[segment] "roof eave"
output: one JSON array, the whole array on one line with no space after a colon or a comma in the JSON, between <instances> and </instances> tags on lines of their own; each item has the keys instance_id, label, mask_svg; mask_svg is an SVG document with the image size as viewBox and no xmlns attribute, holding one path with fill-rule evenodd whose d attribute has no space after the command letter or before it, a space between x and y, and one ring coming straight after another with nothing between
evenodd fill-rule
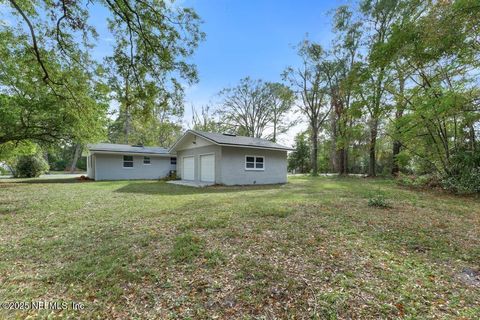
<instances>
[{"instance_id":1,"label":"roof eave","mask_svg":"<svg viewBox=\"0 0 480 320\"><path fill-rule=\"evenodd\" d=\"M267 150L284 151L292 151L295 149L289 148L279 148L271 147L257 146L238 144L217 144L221 146L232 147L245 148L262 149Z\"/></svg>"},{"instance_id":2,"label":"roof eave","mask_svg":"<svg viewBox=\"0 0 480 320\"><path fill-rule=\"evenodd\" d=\"M123 154L142 155L148 154L149 155L162 156L169 157L173 155L170 152L166 153L144 152L122 151L107 150L93 149L89 149L89 152L93 154L93 153L108 154L119 154L119 153Z\"/></svg>"}]
</instances>

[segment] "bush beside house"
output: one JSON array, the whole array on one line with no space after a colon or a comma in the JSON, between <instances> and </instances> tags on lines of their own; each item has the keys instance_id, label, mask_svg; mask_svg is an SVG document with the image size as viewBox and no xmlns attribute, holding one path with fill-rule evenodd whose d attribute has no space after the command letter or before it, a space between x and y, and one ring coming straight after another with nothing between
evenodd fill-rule
<instances>
[{"instance_id":1,"label":"bush beside house","mask_svg":"<svg viewBox=\"0 0 480 320\"><path fill-rule=\"evenodd\" d=\"M49 166L47 162L41 155L35 154L36 155L20 156L15 167L14 177L21 178L26 178L37 177L49 170Z\"/></svg>"}]
</instances>

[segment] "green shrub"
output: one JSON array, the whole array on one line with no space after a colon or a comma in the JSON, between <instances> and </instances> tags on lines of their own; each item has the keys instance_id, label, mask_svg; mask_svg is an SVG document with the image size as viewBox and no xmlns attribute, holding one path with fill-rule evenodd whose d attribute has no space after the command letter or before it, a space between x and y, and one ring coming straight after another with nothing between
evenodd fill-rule
<instances>
[{"instance_id":1,"label":"green shrub","mask_svg":"<svg viewBox=\"0 0 480 320\"><path fill-rule=\"evenodd\" d=\"M179 179L177 175L176 170L171 170L168 175L164 177L159 179L160 181L164 181L179 180Z\"/></svg>"},{"instance_id":2,"label":"green shrub","mask_svg":"<svg viewBox=\"0 0 480 320\"><path fill-rule=\"evenodd\" d=\"M36 154L34 155L24 156L20 156L16 164L14 176L21 178L26 178L37 177L49 170L49 166L45 159L40 155Z\"/></svg>"},{"instance_id":3,"label":"green shrub","mask_svg":"<svg viewBox=\"0 0 480 320\"><path fill-rule=\"evenodd\" d=\"M396 182L401 185L411 187L421 187L419 188L426 187L433 188L441 186L441 179L436 175L431 174L419 175L420 176L412 175L407 175L400 173L396 179Z\"/></svg>"},{"instance_id":4,"label":"green shrub","mask_svg":"<svg viewBox=\"0 0 480 320\"><path fill-rule=\"evenodd\" d=\"M391 206L387 199L382 195L377 195L368 199L368 206L380 208L390 208Z\"/></svg>"},{"instance_id":5,"label":"green shrub","mask_svg":"<svg viewBox=\"0 0 480 320\"><path fill-rule=\"evenodd\" d=\"M449 170L449 174L443 177L442 182L442 186L449 191L460 194L467 194L480 193L480 152L474 152L469 150L461 149L452 156L450 161L451 163Z\"/></svg>"},{"instance_id":6,"label":"green shrub","mask_svg":"<svg viewBox=\"0 0 480 320\"><path fill-rule=\"evenodd\" d=\"M455 193L460 194L469 194L480 193L480 168L474 168L467 172L463 172L459 174L446 177L442 180L442 184L444 188Z\"/></svg>"}]
</instances>

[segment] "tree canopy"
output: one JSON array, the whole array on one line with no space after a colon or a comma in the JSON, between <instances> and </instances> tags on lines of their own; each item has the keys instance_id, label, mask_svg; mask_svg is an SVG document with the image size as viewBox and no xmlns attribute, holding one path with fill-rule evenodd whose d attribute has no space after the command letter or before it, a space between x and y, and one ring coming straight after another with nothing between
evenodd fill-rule
<instances>
[{"instance_id":1,"label":"tree canopy","mask_svg":"<svg viewBox=\"0 0 480 320\"><path fill-rule=\"evenodd\" d=\"M331 146L331 167L327 170L342 173L352 172L367 173L372 177L379 173L396 175L400 173L430 174L439 176L444 185L455 190L474 190L480 182L479 142L480 114L479 66L480 50L480 7L476 1L469 0L453 1L381 0L362 0L347 6L341 6L335 11L332 28L335 36L331 49L323 52L315 70L320 76L323 72L325 81L310 82L318 85L323 99L318 105L324 108L332 107L332 113L324 124L318 130L324 133L324 141L320 141L321 146ZM314 122L324 118L309 112L307 116L311 135L315 134ZM291 86L305 90L309 78L298 76ZM313 138L310 144L314 147L320 138ZM308 103L303 103L300 108L311 105L308 99L302 99ZM317 162L312 153L312 168Z\"/></svg>"},{"instance_id":2,"label":"tree canopy","mask_svg":"<svg viewBox=\"0 0 480 320\"><path fill-rule=\"evenodd\" d=\"M0 1L4 15L8 15L13 24L0 24L0 144L3 150L16 147L21 143L30 141L44 145L66 141L75 144L107 139L107 131L111 137L118 137L114 142L129 142L128 136L132 128L134 141L149 144L167 144L171 142L172 132L178 131L180 126L177 119L183 115L183 84L191 84L198 80L195 64L189 63L189 58L205 35L200 30L200 18L193 9L174 5L168 1L159 0L63 1L54 2L42 0L31 1L13 0ZM108 12L108 29L114 39L112 53L100 60L91 56L91 50L98 40L98 34L89 19L91 11L104 7ZM113 116L115 125L108 125L112 105L117 111ZM143 123L140 127L129 123Z\"/></svg>"}]
</instances>

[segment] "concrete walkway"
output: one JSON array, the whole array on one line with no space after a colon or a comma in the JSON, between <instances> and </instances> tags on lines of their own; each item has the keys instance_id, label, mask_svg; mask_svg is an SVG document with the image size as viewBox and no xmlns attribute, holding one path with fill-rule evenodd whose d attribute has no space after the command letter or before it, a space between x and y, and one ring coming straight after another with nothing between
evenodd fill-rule
<instances>
[{"instance_id":1,"label":"concrete walkway","mask_svg":"<svg viewBox=\"0 0 480 320\"><path fill-rule=\"evenodd\" d=\"M167 181L167 183L184 186L197 187L205 187L209 186L214 185L214 183L204 182L189 181L183 180L170 180L172 181Z\"/></svg>"}]
</instances>

